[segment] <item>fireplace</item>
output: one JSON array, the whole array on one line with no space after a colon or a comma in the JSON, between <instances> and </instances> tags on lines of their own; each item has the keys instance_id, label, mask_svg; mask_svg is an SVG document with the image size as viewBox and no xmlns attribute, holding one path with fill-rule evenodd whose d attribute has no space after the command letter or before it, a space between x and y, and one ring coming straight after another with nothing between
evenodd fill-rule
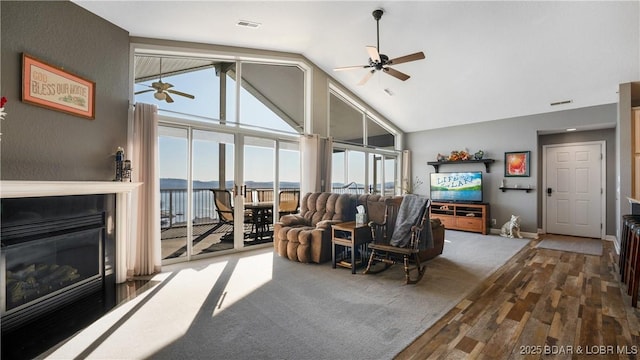
<instances>
[{"instance_id":1,"label":"fireplace","mask_svg":"<svg viewBox=\"0 0 640 360\"><path fill-rule=\"evenodd\" d=\"M44 317L49 313L53 312L90 294L101 293L107 296L113 294L115 285L114 263L115 257L115 238L114 229L115 195L95 195L57 196L7 199L2 199L2 207L0 271L0 304L2 328L3 333Z\"/></svg>"}]
</instances>

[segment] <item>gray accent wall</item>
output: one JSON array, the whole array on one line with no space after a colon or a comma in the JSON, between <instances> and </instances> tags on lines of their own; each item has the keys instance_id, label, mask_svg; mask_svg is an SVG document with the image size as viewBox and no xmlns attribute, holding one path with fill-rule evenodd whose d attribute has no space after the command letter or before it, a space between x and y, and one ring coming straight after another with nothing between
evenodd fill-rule
<instances>
[{"instance_id":1,"label":"gray accent wall","mask_svg":"<svg viewBox=\"0 0 640 360\"><path fill-rule=\"evenodd\" d=\"M1 1L0 5L1 19L1 77L0 94L9 100L4 109L8 114L1 124L1 180L66 180L89 181L112 180L114 176L114 153L118 146L126 147L129 110L129 36L128 32L68 1L49 2L45 1ZM95 119L91 120L21 102L22 53L27 53L52 65L66 70L96 83Z\"/></svg>"},{"instance_id":2,"label":"gray accent wall","mask_svg":"<svg viewBox=\"0 0 640 360\"><path fill-rule=\"evenodd\" d=\"M536 233L541 226L540 221L541 208L539 204L542 171L538 165L541 164L539 138L539 132L559 132L569 127L596 128L613 128L616 122L617 114L616 104L602 105L492 121L488 122L410 133L406 135L406 148L411 149L413 156L411 173L414 183L417 177L425 183L414 192L428 195L429 187L429 174L436 170L426 162L435 160L439 152L447 155L453 150L467 150L473 153L480 149L484 150L484 157L495 159L495 163L490 165L490 172L484 174L484 201L490 204L490 218L496 219L496 225L492 228L498 228L514 214L521 216L522 231ZM513 151L531 151L531 162L530 177L520 178L504 177L504 153ZM440 166L440 171L458 171L477 170L485 171L484 164L456 164ZM524 191L510 191L502 192L499 188L503 179L507 180L507 185L531 186L535 190L528 193ZM615 208L607 208L607 234L615 234L615 225L610 226L609 221L615 221L610 212L615 216ZM610 130L606 130L600 139L607 140L608 146L616 146L610 138ZM615 182L607 182L607 194L615 190ZM608 167L614 166L613 162Z\"/></svg>"}]
</instances>

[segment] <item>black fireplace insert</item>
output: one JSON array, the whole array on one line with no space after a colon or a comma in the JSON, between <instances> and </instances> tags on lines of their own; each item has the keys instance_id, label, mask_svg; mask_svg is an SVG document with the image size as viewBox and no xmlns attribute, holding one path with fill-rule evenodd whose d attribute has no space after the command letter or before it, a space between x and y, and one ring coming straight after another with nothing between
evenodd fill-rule
<instances>
[{"instance_id":1,"label":"black fireplace insert","mask_svg":"<svg viewBox=\"0 0 640 360\"><path fill-rule=\"evenodd\" d=\"M0 296L2 334L36 321L84 297L98 293L108 296L114 292L115 282L114 266L115 242L115 195L87 195L8 199L2 199L1 211Z\"/></svg>"}]
</instances>

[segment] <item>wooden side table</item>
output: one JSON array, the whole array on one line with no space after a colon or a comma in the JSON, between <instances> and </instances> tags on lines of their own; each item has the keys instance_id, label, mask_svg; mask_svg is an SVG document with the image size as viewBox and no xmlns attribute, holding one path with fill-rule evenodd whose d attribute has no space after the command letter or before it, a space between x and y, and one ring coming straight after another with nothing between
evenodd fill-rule
<instances>
[{"instance_id":1,"label":"wooden side table","mask_svg":"<svg viewBox=\"0 0 640 360\"><path fill-rule=\"evenodd\" d=\"M353 274L355 274L357 265L355 253L357 247L367 244L372 240L370 227L366 224L358 224L354 221L332 225L332 266L334 269L338 265L344 267L351 268ZM349 247L351 255L351 261L349 262L343 259L337 262L336 255L337 246Z\"/></svg>"}]
</instances>

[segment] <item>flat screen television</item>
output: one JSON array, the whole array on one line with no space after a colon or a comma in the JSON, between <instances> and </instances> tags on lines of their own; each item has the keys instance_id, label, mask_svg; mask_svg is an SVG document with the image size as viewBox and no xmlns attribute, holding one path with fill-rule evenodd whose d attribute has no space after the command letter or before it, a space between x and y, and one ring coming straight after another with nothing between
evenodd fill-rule
<instances>
[{"instance_id":1,"label":"flat screen television","mask_svg":"<svg viewBox=\"0 0 640 360\"><path fill-rule=\"evenodd\" d=\"M482 202L483 198L483 183L482 172L441 172L430 174L430 197L432 201L451 202Z\"/></svg>"}]
</instances>

